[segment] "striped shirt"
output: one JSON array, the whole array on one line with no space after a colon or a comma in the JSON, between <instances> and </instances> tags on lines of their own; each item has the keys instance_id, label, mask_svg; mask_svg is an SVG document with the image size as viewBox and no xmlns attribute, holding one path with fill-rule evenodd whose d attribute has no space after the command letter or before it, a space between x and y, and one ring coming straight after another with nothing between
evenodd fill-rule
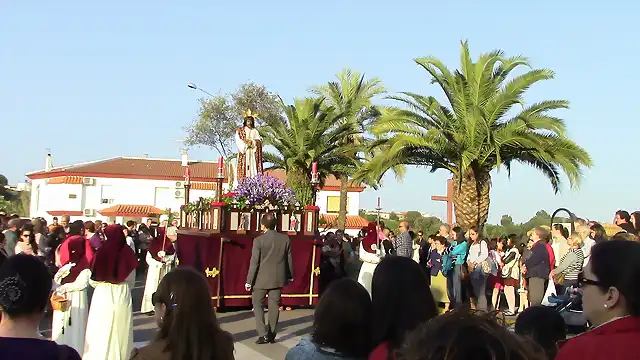
<instances>
[{"instance_id":1,"label":"striped shirt","mask_svg":"<svg viewBox=\"0 0 640 360\"><path fill-rule=\"evenodd\" d=\"M559 274L560 273L564 274L564 280L577 280L579 275L582 271L584 259L584 254L581 248L570 248L568 252L562 258L558 267L556 268L555 273Z\"/></svg>"}]
</instances>

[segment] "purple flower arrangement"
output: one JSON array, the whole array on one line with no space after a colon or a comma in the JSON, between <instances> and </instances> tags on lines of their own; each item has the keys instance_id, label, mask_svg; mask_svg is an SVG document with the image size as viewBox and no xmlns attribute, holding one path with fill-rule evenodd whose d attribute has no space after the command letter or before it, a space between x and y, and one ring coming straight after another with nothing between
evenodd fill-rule
<instances>
[{"instance_id":1,"label":"purple flower arrangement","mask_svg":"<svg viewBox=\"0 0 640 360\"><path fill-rule=\"evenodd\" d=\"M291 188L286 186L284 182L273 176L258 174L257 176L243 179L238 185L237 189L233 192L233 203L243 210L268 210L291 211L299 206L296 199L295 194Z\"/></svg>"}]
</instances>

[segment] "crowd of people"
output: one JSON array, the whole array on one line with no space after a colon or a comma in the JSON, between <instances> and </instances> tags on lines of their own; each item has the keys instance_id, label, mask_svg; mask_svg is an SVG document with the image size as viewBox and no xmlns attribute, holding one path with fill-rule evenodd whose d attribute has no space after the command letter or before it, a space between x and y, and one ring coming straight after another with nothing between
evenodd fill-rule
<instances>
[{"instance_id":1,"label":"crowd of people","mask_svg":"<svg viewBox=\"0 0 640 360\"><path fill-rule=\"evenodd\" d=\"M357 280L361 288L368 292L373 300L375 310L363 318L375 318L383 313L397 320L402 318L396 311L407 311L406 315L424 322L420 312L411 303L401 302L420 299L420 310L427 308L432 301L435 305L433 312L449 314L441 318L459 321L467 326L478 326L495 314L512 319L517 316L515 330L541 343L548 358L555 358L559 342L567 337L567 323L548 299L575 292L580 293L584 305L585 327L598 328L576 338L572 343L578 343L603 331L611 336L606 338L615 341L617 331L624 338L640 335L639 303L640 289L640 269L635 262L640 260L638 236L640 224L640 213L616 212L614 222L621 230L609 239L602 224L578 218L571 224L556 224L532 229L525 240L513 234L504 238L484 239L476 227L464 229L443 224L436 234L425 236L421 231L412 232L407 222L401 222L397 231L385 228L384 223L372 223L357 236L352 238L340 232L325 234L323 247L321 301L318 311L335 283L346 280ZM400 302L388 307L376 307L376 279L386 261L398 258L411 259L405 263L422 272L424 278L401 290L389 286L378 295L381 302L385 296L393 296ZM600 260L602 264L612 261L626 261L626 267L599 266L596 272L591 266L595 265L593 255L599 244L607 244L600 247L616 246L622 258L612 254L612 250L603 250L610 258ZM372 335L374 349L367 349L369 359L389 359L388 346L401 351L401 341L392 341L380 350L381 340ZM313 351L313 341L305 340L295 349L291 350L289 360L304 359L325 359ZM610 304L604 303L598 308L592 306L595 296L615 292L618 299L624 294L624 300L617 300L617 312L609 312ZM588 352L568 346L566 351L557 356L561 359L581 358L577 354L596 354L600 351ZM636 359L627 344L622 346L619 359ZM411 271L407 270L393 277L394 286L399 286ZM483 313L481 320L476 317L469 318L468 312ZM622 256L623 247L635 255ZM314 352L310 358L298 353L306 351ZM382 324L362 325L378 329ZM598 326L620 318L604 328ZM429 292L429 300L419 297L420 293L424 296ZM620 311L620 307L630 306L624 311ZM606 272L618 271L615 276ZM423 358L408 356L413 359Z\"/></svg>"},{"instance_id":2,"label":"crowd of people","mask_svg":"<svg viewBox=\"0 0 640 360\"><path fill-rule=\"evenodd\" d=\"M136 272L146 272L147 278L141 309L152 316L156 312L153 296L162 278L171 270L175 255L173 244L177 238L176 222L168 225L168 218L162 219L160 225L150 221L143 225L130 220L124 225L77 220L72 222L69 216L62 216L59 223L56 217L48 227L46 220L39 218L28 220L2 214L0 221L3 230L0 234L0 266L5 267L17 266L11 276L0 281L0 307L2 311L0 331L16 331L15 326L37 319L34 312L52 311L51 339L61 346L60 351L67 356L59 359L74 359L81 354L83 359L128 359L132 351L133 341L132 306L131 291L135 282ZM10 353L25 351L29 358L46 359L36 355L50 353L50 343L24 341L22 336L3 336L4 345L16 347ZM29 262L39 265L31 265L37 275L39 269L46 270L34 285L30 288L25 276L17 270ZM48 298L42 302L30 297L46 292ZM39 332L27 332L29 339L41 339ZM4 311L13 308L18 309L15 314L29 316L15 319L14 311Z\"/></svg>"},{"instance_id":3,"label":"crowd of people","mask_svg":"<svg viewBox=\"0 0 640 360\"><path fill-rule=\"evenodd\" d=\"M601 224L576 219L571 233L562 225L534 228L525 243L513 235L503 239L483 239L479 229L442 226L437 234L414 233L406 222L401 223L396 235L382 224L372 223L354 239L341 232L325 234L322 241L321 298L315 310L312 331L287 353L286 360L333 360L368 359L372 360L545 359L638 359L634 341L640 337L640 247L631 215L622 211L615 215L623 232L608 240ZM235 359L232 336L220 328L211 304L208 285L203 275L187 268L173 269L172 262L177 246L174 226L161 220L161 225L142 226L134 223L107 225L75 221L66 216L50 227L41 218L28 221L14 218L2 219L6 231L0 237L0 358L115 360ZM146 346L133 350L131 291L136 271L142 263L148 266L143 309L157 321L158 335ZM554 307L542 305L549 293L561 294L570 290L581 293L583 313L591 329L567 341L566 323ZM50 303L53 307L52 340L42 338L37 328ZM260 290L261 269L247 278L249 291ZM262 343L276 342L274 321L270 320ZM517 315L513 332L506 325L503 316ZM283 254L291 254L286 236L281 241ZM267 235L255 248L272 246ZM282 273L283 285L294 275ZM273 260L286 268L292 261ZM253 303L258 311L265 295ZM252 258L252 263L263 264L264 258ZM274 230L265 223L264 233ZM278 312L273 303L269 312ZM504 296L506 307L500 305Z\"/></svg>"}]
</instances>

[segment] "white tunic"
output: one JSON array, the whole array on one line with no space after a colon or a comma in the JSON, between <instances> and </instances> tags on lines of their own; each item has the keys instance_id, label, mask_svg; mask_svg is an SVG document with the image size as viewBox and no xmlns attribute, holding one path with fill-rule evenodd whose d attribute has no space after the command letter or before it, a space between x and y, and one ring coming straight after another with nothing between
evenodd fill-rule
<instances>
[{"instance_id":1,"label":"white tunic","mask_svg":"<svg viewBox=\"0 0 640 360\"><path fill-rule=\"evenodd\" d=\"M363 247L361 244L359 251L359 256L362 261L362 265L358 277L358 281L369 293L371 296L371 284L374 272L376 267L380 260L380 255L370 253L363 249ZM377 251L377 247L375 244L371 247Z\"/></svg>"},{"instance_id":2,"label":"white tunic","mask_svg":"<svg viewBox=\"0 0 640 360\"><path fill-rule=\"evenodd\" d=\"M245 177L250 178L255 177L258 173L258 169L256 159L256 146L250 146L243 141L236 130L235 138L237 149L239 154L245 154L245 170L246 168ZM245 140L247 141L251 140L252 141L262 140L257 129L255 128L251 129L247 127L242 128L245 132Z\"/></svg>"},{"instance_id":3,"label":"white tunic","mask_svg":"<svg viewBox=\"0 0 640 360\"><path fill-rule=\"evenodd\" d=\"M412 257L415 262L419 263L420 261L420 245L414 243L413 246L413 253Z\"/></svg>"},{"instance_id":4,"label":"white tunic","mask_svg":"<svg viewBox=\"0 0 640 360\"><path fill-rule=\"evenodd\" d=\"M70 308L67 312L53 311L52 328L52 340L59 344L67 345L75 349L79 354L83 353L85 344L85 333L87 324L88 310L88 303L87 290L91 273L89 269L81 271L74 282L65 284L60 286L57 291L64 291L71 304Z\"/></svg>"},{"instance_id":5,"label":"white tunic","mask_svg":"<svg viewBox=\"0 0 640 360\"><path fill-rule=\"evenodd\" d=\"M149 266L148 268L141 308L141 313L146 313L154 311L154 305L152 302L152 294L157 291L158 286L163 277L169 272L171 268L170 264L160 262L153 258L149 252L146 254L146 261Z\"/></svg>"},{"instance_id":6,"label":"white tunic","mask_svg":"<svg viewBox=\"0 0 640 360\"><path fill-rule=\"evenodd\" d=\"M129 360L133 346L133 334L131 288L133 287L135 279L135 269L122 284L113 284L105 282L90 281L90 285L95 288L91 303L88 319L84 353L83 360Z\"/></svg>"}]
</instances>

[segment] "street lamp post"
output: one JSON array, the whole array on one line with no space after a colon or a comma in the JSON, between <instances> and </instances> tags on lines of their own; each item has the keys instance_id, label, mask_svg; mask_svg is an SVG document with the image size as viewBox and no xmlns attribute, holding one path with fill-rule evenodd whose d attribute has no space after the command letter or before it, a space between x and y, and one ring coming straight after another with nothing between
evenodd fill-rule
<instances>
[{"instance_id":1,"label":"street lamp post","mask_svg":"<svg viewBox=\"0 0 640 360\"><path fill-rule=\"evenodd\" d=\"M214 95L213 95L207 91L197 86L196 84L192 83L188 83L187 85L190 89L197 90L201 91L202 92L211 97L214 97Z\"/></svg>"}]
</instances>

